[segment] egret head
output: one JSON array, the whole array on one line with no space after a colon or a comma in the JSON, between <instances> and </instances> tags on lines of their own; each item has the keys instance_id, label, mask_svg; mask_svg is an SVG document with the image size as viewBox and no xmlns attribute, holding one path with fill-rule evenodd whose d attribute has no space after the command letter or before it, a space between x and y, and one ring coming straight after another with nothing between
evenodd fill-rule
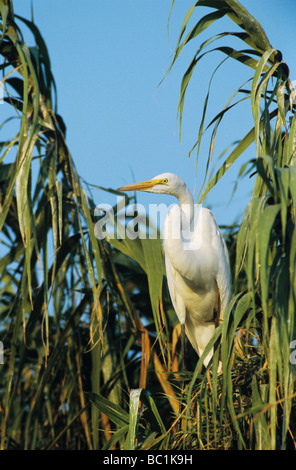
<instances>
[{"instance_id":1,"label":"egret head","mask_svg":"<svg viewBox=\"0 0 296 470\"><path fill-rule=\"evenodd\" d=\"M137 190L154 193L163 194L167 194L172 195L178 197L186 190L186 186L183 180L176 175L172 173L167 172L158 175L149 180L141 182L128 185L118 188L119 191L133 191Z\"/></svg>"}]
</instances>

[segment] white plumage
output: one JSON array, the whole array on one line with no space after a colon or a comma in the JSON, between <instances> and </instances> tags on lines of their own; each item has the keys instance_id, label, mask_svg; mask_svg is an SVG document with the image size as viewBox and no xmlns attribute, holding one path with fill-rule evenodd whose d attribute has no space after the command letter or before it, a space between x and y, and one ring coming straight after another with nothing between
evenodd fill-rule
<instances>
[{"instance_id":1,"label":"white plumage","mask_svg":"<svg viewBox=\"0 0 296 470\"><path fill-rule=\"evenodd\" d=\"M212 336L218 323L222 321L225 310L230 300L231 294L230 268L227 249L219 228L211 211L201 206L194 205L193 198L185 183L178 176L171 173L163 173L147 181L118 188L122 191L136 190L173 195L178 199L179 204L173 205L166 218L163 229L165 261L167 280L172 303L181 325L185 326L186 333L193 347L200 357ZM204 359L204 365L208 364L212 356L212 350Z\"/></svg>"}]
</instances>

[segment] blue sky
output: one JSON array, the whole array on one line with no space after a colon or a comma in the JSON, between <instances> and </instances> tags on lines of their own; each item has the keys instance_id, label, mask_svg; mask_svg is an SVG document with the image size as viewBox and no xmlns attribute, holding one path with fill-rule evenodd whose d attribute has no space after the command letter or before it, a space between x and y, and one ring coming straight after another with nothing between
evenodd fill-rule
<instances>
[{"instance_id":1,"label":"blue sky","mask_svg":"<svg viewBox=\"0 0 296 470\"><path fill-rule=\"evenodd\" d=\"M87 182L105 187L116 188L125 184L150 178L161 172L170 171L179 174L193 191L195 184L196 154L187 156L196 139L208 83L213 69L223 58L218 52L206 56L194 73L185 102L181 145L179 145L179 130L176 124L176 117L181 79L194 53L201 41L218 32L238 30L229 19L220 20L203 33L184 53L164 82L158 87L170 63L184 17L193 0L176 0L172 13L168 38L167 23L171 0L87 0L53 0L49 2L33 0L34 18L47 44L58 91L58 111L62 116L67 127L67 142L79 173ZM295 20L296 6L295 0L242 0L241 2L261 23L273 47L282 51L285 60L289 66L292 80L296 77L295 48L296 40ZM241 162L255 157L251 147L240 162L223 178L206 200L205 205L210 206L215 214L219 224L230 224L240 216L249 199L253 184L247 178L243 181L231 202L230 198ZM212 85L207 122L224 106L231 95L243 82L252 76L252 70L233 62L227 63L218 70ZM217 135L213 162L233 142L241 138L252 126L251 108L249 103L227 117ZM211 133L204 135L197 171L197 194L202 182ZM31 18L31 0L13 0L15 13ZM97 204L105 202L112 204L116 202L115 196L102 191L94 191L94 197ZM165 202L163 196L140 194L137 200L143 204ZM193 18L192 26L206 10L197 8ZM238 42L233 42L236 47L243 48ZM30 46L30 34L27 38Z\"/></svg>"}]
</instances>

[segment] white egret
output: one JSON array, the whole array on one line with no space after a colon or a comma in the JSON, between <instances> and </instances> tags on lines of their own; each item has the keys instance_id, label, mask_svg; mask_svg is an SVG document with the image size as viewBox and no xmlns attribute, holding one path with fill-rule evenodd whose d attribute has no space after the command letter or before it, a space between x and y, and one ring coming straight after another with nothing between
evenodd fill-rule
<instances>
[{"instance_id":1,"label":"white egret","mask_svg":"<svg viewBox=\"0 0 296 470\"><path fill-rule=\"evenodd\" d=\"M150 180L121 187L119 191L126 191L139 190L147 192L172 195L178 199L180 205L176 204L172 206L165 220L163 241L166 271L169 290L173 306L181 324L182 338L182 351L184 355L184 331L185 331L193 347L200 357L214 333L216 327L222 321L225 310L230 300L231 290L229 259L227 249L221 233L213 214L210 210L194 204L192 195L182 179L171 173L164 173L154 177ZM213 354L212 349L203 362L207 366Z\"/></svg>"}]
</instances>

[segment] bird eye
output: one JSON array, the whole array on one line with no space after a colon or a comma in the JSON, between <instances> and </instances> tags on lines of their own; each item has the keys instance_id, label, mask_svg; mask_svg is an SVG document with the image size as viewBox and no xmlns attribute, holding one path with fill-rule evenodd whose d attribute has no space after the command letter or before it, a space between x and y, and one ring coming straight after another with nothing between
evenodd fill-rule
<instances>
[{"instance_id":1,"label":"bird eye","mask_svg":"<svg viewBox=\"0 0 296 470\"><path fill-rule=\"evenodd\" d=\"M164 184L167 184L168 183L168 179L166 178L164 178L163 181Z\"/></svg>"}]
</instances>

